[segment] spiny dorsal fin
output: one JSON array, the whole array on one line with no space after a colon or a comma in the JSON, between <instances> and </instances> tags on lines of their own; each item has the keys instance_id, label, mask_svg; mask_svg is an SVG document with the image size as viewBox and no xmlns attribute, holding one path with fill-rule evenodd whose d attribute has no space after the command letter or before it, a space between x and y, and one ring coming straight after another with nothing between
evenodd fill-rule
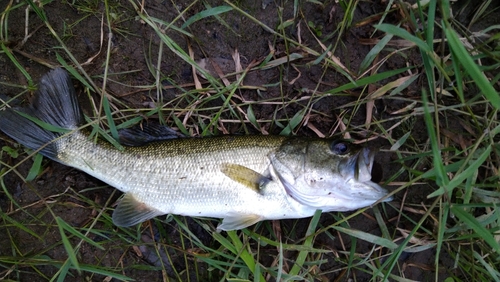
<instances>
[{"instance_id":1,"label":"spiny dorsal fin","mask_svg":"<svg viewBox=\"0 0 500 282\"><path fill-rule=\"evenodd\" d=\"M150 219L160 215L166 214L158 210L148 206L144 203L137 200L131 193L127 193L122 199L113 213L112 218L115 225L123 227L127 227L132 226Z\"/></svg>"},{"instance_id":2,"label":"spiny dorsal fin","mask_svg":"<svg viewBox=\"0 0 500 282\"><path fill-rule=\"evenodd\" d=\"M227 176L233 180L239 183L244 185L249 188L258 192L271 180L262 174L251 169L241 165L228 163L224 163L221 167L221 171Z\"/></svg>"},{"instance_id":3,"label":"spiny dorsal fin","mask_svg":"<svg viewBox=\"0 0 500 282\"><path fill-rule=\"evenodd\" d=\"M135 147L138 146L143 146L153 142L154 142L187 137L182 134L178 132L167 126L152 122L148 123L145 123L141 125L119 130L119 141L122 145Z\"/></svg>"}]
</instances>

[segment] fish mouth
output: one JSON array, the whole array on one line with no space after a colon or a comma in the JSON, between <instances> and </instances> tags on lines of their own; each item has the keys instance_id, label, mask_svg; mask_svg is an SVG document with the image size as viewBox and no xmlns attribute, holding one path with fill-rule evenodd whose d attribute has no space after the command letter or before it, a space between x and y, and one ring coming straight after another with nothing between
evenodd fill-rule
<instances>
[{"instance_id":1,"label":"fish mouth","mask_svg":"<svg viewBox=\"0 0 500 282\"><path fill-rule=\"evenodd\" d=\"M353 179L360 182L364 182L371 181L372 177L371 172L373 167L374 159L376 152L375 150L371 150L368 148L363 148L357 152L353 155L343 160L340 165L340 172L346 181Z\"/></svg>"},{"instance_id":2,"label":"fish mouth","mask_svg":"<svg viewBox=\"0 0 500 282\"><path fill-rule=\"evenodd\" d=\"M377 163L375 166L379 166L374 170L375 156L378 151L370 148L364 147L351 157L344 159L340 165L340 173L347 183L348 182L353 180L364 184L372 188L373 196L380 198L384 197L388 194L387 190L386 190L376 183L372 181L373 176L374 172L378 174L381 174L382 168ZM393 197L388 197L383 201L391 201ZM380 175L376 175L379 181Z\"/></svg>"},{"instance_id":3,"label":"fish mouth","mask_svg":"<svg viewBox=\"0 0 500 282\"><path fill-rule=\"evenodd\" d=\"M323 172L328 175L323 176L313 173L304 173L297 177L287 177L288 175L275 171L276 175L283 186L287 194L296 201L308 207L320 209L324 212L329 211L347 211L368 206L380 201L391 201L392 197L388 196L388 191L376 183L372 181L371 173L374 166L374 157L377 151L364 148L343 159L329 172L327 167Z\"/></svg>"}]
</instances>

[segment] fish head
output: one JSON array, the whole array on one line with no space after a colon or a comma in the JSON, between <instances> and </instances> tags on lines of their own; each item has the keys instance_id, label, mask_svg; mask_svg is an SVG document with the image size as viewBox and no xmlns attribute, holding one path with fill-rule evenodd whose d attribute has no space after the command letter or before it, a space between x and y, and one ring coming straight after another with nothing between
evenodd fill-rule
<instances>
[{"instance_id":1,"label":"fish head","mask_svg":"<svg viewBox=\"0 0 500 282\"><path fill-rule=\"evenodd\" d=\"M289 196L304 205L325 211L345 211L357 209L371 205L389 194L386 190L372 180L372 172L376 151L368 148L362 148L343 140L314 139L310 140L297 138L285 141L278 150L270 155L271 165L275 175L283 185ZM393 199L388 197L383 201L389 201Z\"/></svg>"}]
</instances>

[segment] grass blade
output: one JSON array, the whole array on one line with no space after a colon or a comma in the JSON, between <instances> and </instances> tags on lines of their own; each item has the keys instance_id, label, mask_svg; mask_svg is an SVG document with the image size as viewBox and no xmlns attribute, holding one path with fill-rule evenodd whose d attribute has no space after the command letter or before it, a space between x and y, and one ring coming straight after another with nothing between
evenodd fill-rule
<instances>
[{"instance_id":1,"label":"grass blade","mask_svg":"<svg viewBox=\"0 0 500 282\"><path fill-rule=\"evenodd\" d=\"M474 161L469 163L468 168L462 172L456 175L453 179L449 181L448 185L446 187L447 191L451 193L454 188L461 184L464 180L468 178L476 172L479 167L483 164L490 155L491 151L491 146L487 146L478 158ZM428 199L429 198L437 196L442 195L445 191L444 187L440 187L439 189L432 193L428 195Z\"/></svg>"},{"instance_id":2,"label":"grass blade","mask_svg":"<svg viewBox=\"0 0 500 282\"><path fill-rule=\"evenodd\" d=\"M427 43L422 40L419 38L411 34L407 31L401 28L388 24L379 24L375 25L376 30L377 29L384 32L395 35L414 43L422 50L425 52L432 52L432 50Z\"/></svg>"},{"instance_id":3,"label":"grass blade","mask_svg":"<svg viewBox=\"0 0 500 282\"><path fill-rule=\"evenodd\" d=\"M398 245L390 240L374 235L364 232L357 230L355 230L338 226L332 226L332 228L349 235L360 239L365 241L385 247L391 249L395 249L399 246Z\"/></svg>"},{"instance_id":4,"label":"grass blade","mask_svg":"<svg viewBox=\"0 0 500 282\"><path fill-rule=\"evenodd\" d=\"M235 250L238 250L238 254L248 267L253 273L256 280L261 282L266 281L260 272L256 273L255 271L258 266L255 261L253 257L248 251L241 241L237 234L236 235L236 231L228 231L227 233L229 238L231 239L232 243L235 248Z\"/></svg>"},{"instance_id":5,"label":"grass blade","mask_svg":"<svg viewBox=\"0 0 500 282\"><path fill-rule=\"evenodd\" d=\"M472 216L469 212L459 205L452 205L451 210L455 216L474 230L477 235L481 238L496 252L497 256L500 254L500 246L493 236L490 231L479 222L476 218Z\"/></svg>"},{"instance_id":6,"label":"grass blade","mask_svg":"<svg viewBox=\"0 0 500 282\"><path fill-rule=\"evenodd\" d=\"M447 189L449 181L446 174L443 163L441 154L441 150L438 141L436 133L434 129L434 125L432 117L430 113L428 103L427 93L424 89L422 92L422 97L424 108L424 118L427 128L428 133L432 148L433 160L434 168L436 171L436 184L446 190L446 192L450 192Z\"/></svg>"},{"instance_id":7,"label":"grass blade","mask_svg":"<svg viewBox=\"0 0 500 282\"><path fill-rule=\"evenodd\" d=\"M372 64L374 60L385 47L388 42L392 39L393 35L392 34L388 34L382 38L370 51L365 57L361 63L359 72L357 73L362 73Z\"/></svg>"},{"instance_id":8,"label":"grass blade","mask_svg":"<svg viewBox=\"0 0 500 282\"><path fill-rule=\"evenodd\" d=\"M305 236L306 238L303 244L303 246L307 248L311 248L313 244L315 235L313 235L317 227L321 215L321 211L317 210L311 220L309 225ZM304 250L306 251L300 251L291 270L290 269L289 275L294 276L298 275L302 268L304 264L309 253L309 251Z\"/></svg>"},{"instance_id":9,"label":"grass blade","mask_svg":"<svg viewBox=\"0 0 500 282\"><path fill-rule=\"evenodd\" d=\"M499 110L500 108L500 97L497 91L493 87L478 66L474 61L470 55L470 54L465 48L463 44L459 39L455 31L447 27L445 30L446 37L449 42L449 46L457 59L458 59L473 80L481 90L483 95L488 99L492 106Z\"/></svg>"},{"instance_id":10,"label":"grass blade","mask_svg":"<svg viewBox=\"0 0 500 282\"><path fill-rule=\"evenodd\" d=\"M26 178L26 181L32 181L38 176L41 171L41 166L43 158L44 157L40 154L36 154L35 157L32 167L30 169L28 174Z\"/></svg>"},{"instance_id":11,"label":"grass blade","mask_svg":"<svg viewBox=\"0 0 500 282\"><path fill-rule=\"evenodd\" d=\"M15 63L14 64L17 68L24 76L28 81L28 87L32 89L34 88L34 84L32 79L30 75L18 61L14 56L9 48L8 48L2 43L0 43L0 46L5 54L7 55L11 62Z\"/></svg>"},{"instance_id":12,"label":"grass blade","mask_svg":"<svg viewBox=\"0 0 500 282\"><path fill-rule=\"evenodd\" d=\"M61 238L62 243L68 255L69 261L75 268L79 273L81 273L81 269L80 269L78 260L76 256L76 253L69 240L65 233L65 229L64 227L68 225L59 217L56 217L56 222L58 226Z\"/></svg>"},{"instance_id":13,"label":"grass blade","mask_svg":"<svg viewBox=\"0 0 500 282\"><path fill-rule=\"evenodd\" d=\"M214 16L231 11L233 8L229 6L223 6L214 7L200 12L194 15L187 20L181 27L181 29L184 29L193 23L197 21L207 17Z\"/></svg>"}]
</instances>

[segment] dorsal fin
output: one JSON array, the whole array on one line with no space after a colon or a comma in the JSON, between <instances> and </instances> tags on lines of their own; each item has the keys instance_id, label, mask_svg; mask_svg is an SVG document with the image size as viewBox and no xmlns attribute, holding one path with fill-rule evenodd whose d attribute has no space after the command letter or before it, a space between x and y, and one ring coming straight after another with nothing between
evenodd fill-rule
<instances>
[{"instance_id":1,"label":"dorsal fin","mask_svg":"<svg viewBox=\"0 0 500 282\"><path fill-rule=\"evenodd\" d=\"M178 132L167 126L152 122L147 123L136 126L129 128L119 130L119 140L120 144L127 146L143 146L153 142L154 142L187 137L182 134Z\"/></svg>"}]
</instances>

